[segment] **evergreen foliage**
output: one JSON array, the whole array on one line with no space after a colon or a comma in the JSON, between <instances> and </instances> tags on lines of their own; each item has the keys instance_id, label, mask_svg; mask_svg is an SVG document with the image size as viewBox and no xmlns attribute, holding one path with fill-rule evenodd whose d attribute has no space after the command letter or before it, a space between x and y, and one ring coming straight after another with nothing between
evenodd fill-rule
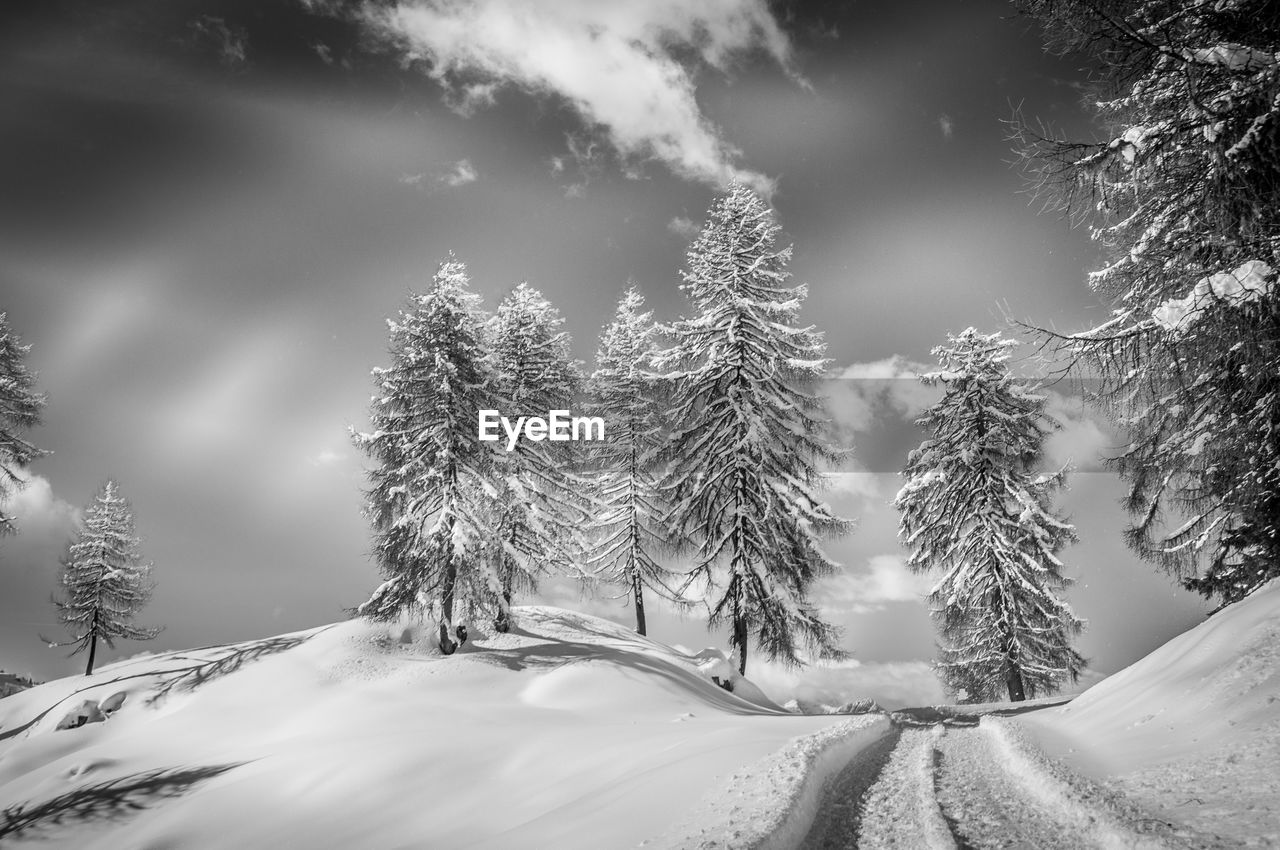
<instances>
[{"instance_id":1,"label":"evergreen foliage","mask_svg":"<svg viewBox=\"0 0 1280 850\"><path fill-rule=\"evenodd\" d=\"M574 450L571 443L524 440L498 455L492 525L497 530L489 546L488 558L498 579L492 591L497 611L494 624L499 632L510 629L509 608L516 593L536 591L538 579L550 564L572 572L585 545L580 536L589 512L585 486L571 471ZM505 297L488 323L487 336L496 375L496 407L506 416L545 416L552 410L568 410L582 383L579 364L571 358L569 334L561 329L563 320L556 308L536 289L524 281Z\"/></svg>"},{"instance_id":2,"label":"evergreen foliage","mask_svg":"<svg viewBox=\"0 0 1280 850\"><path fill-rule=\"evenodd\" d=\"M63 643L48 641L51 646L73 646L72 656L88 649L86 675L92 674L99 640L112 649L117 639L146 640L153 639L160 629L137 627L131 621L150 599L153 586L150 579L151 565L143 563L139 550L140 541L135 535L133 515L129 503L120 495L117 483L109 480L86 510L81 530L64 556L61 582L62 598L54 600L61 619L73 639Z\"/></svg>"},{"instance_id":3,"label":"evergreen foliage","mask_svg":"<svg viewBox=\"0 0 1280 850\"><path fill-rule=\"evenodd\" d=\"M386 580L358 610L374 620L392 620L407 612L428 613L439 618L439 642L442 653L451 653L466 636L465 626L454 623L471 618L484 603L492 585L483 552L494 532L490 522L496 456L489 445L476 439L479 410L493 406L492 384L495 378L486 350L480 297L471 291L465 265L452 257L441 263L427 292L413 295L395 319L389 320L391 366L372 370L378 390L370 409L373 431L353 435L355 444L378 463L371 471L365 512L374 530L374 553Z\"/></svg>"},{"instance_id":4,"label":"evergreen foliage","mask_svg":"<svg viewBox=\"0 0 1280 850\"><path fill-rule=\"evenodd\" d=\"M24 362L31 346L24 345L8 324L7 314L0 312L0 536L11 534L16 530L14 519L3 510L13 493L25 483L18 470L46 453L20 436L20 432L38 425L47 399L35 390L36 376Z\"/></svg>"},{"instance_id":5,"label":"evergreen foliage","mask_svg":"<svg viewBox=\"0 0 1280 850\"><path fill-rule=\"evenodd\" d=\"M637 633L646 634L644 591L648 588L672 599L676 595L670 586L677 575L659 564L654 556L661 546L661 507L654 459L662 444L662 410L658 396L660 382L652 374L653 357L657 349L656 328L651 311L643 311L644 298L636 288L630 287L620 301L613 320L603 330L596 356L596 367L587 384L591 399L588 413L604 418L608 424L604 441L592 446L590 470L595 501L591 526L592 538L586 569L622 587L635 608Z\"/></svg>"},{"instance_id":6,"label":"evergreen foliage","mask_svg":"<svg viewBox=\"0 0 1280 850\"><path fill-rule=\"evenodd\" d=\"M917 421L932 435L910 454L903 474L907 481L894 501L901 514L900 538L913 551L907 564L915 570L940 575L928 598L940 633L938 672L951 693L979 702L998 699L1003 688L1011 701L1050 692L1067 680L1074 681L1085 662L1069 643L1083 625L1057 594L1069 584L1056 553L1075 539L1074 528L1052 512L1052 495L1063 483L1065 471L1038 473L1044 438L1054 425L1045 415L1045 400L1013 377L1006 365L1016 342L968 329L933 350L942 370L920 376L925 385L942 385L945 395Z\"/></svg>"},{"instance_id":7,"label":"evergreen foliage","mask_svg":"<svg viewBox=\"0 0 1280 850\"><path fill-rule=\"evenodd\" d=\"M1090 275L1090 286L1115 307L1110 320L1084 333L1057 339L1086 377L1102 376L1100 399L1130 431L1130 442L1114 464L1128 482L1129 545L1193 589L1229 604L1280 575L1280 298L1276 277L1280 234L1280 18L1271 0L1228 0L1188 3L1175 0L1025 0L1020 5L1040 19L1060 53L1086 53L1100 71L1091 98L1107 134L1101 143L1078 143L1021 128L1027 163L1046 201L1091 224L1093 236L1109 254L1107 264Z\"/></svg>"},{"instance_id":8,"label":"evergreen foliage","mask_svg":"<svg viewBox=\"0 0 1280 850\"><path fill-rule=\"evenodd\" d=\"M802 664L802 649L824 658L838 656L836 628L822 620L807 597L813 581L835 567L819 548L819 538L841 534L850 527L819 499L820 463L835 460L842 454L829 443L822 401L812 390L827 364L822 334L796 322L807 288L786 286L791 248L776 248L779 229L769 208L748 188L737 184L713 205L703 230L688 251L682 286L694 313L666 328L673 344L654 359L669 385L671 405L666 418L673 429L663 453L667 462L660 491L670 505L666 523L670 537L693 554L690 581L713 578L721 568L728 574L723 593L711 604L711 624L728 623L737 669L745 675L751 632L768 657Z\"/></svg>"}]
</instances>

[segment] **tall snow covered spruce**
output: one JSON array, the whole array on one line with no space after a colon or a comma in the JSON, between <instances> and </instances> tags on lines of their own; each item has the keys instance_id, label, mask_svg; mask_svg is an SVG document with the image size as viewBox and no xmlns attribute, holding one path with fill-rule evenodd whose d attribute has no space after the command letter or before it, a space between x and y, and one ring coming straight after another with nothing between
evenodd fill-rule
<instances>
[{"instance_id":1,"label":"tall snow covered spruce","mask_svg":"<svg viewBox=\"0 0 1280 850\"><path fill-rule=\"evenodd\" d=\"M371 472L365 512L373 527L375 555L386 580L358 610L374 620L392 620L407 612L435 615L439 620L439 647L444 654L452 653L466 637L465 621L485 605L490 586L483 554L493 529L489 526L495 458L490 444L477 441L478 410L494 406L490 388L495 377L486 354L480 296L470 291L465 265L452 257L441 263L427 292L413 295L395 319L389 319L391 366L372 370L379 391L371 403L372 432L353 434L354 443L378 463Z\"/></svg>"},{"instance_id":2,"label":"tall snow covered spruce","mask_svg":"<svg viewBox=\"0 0 1280 850\"><path fill-rule=\"evenodd\" d=\"M1189 3L1178 0L1020 0L1020 5L1040 19L1058 52L1087 52L1101 73L1092 102L1110 137L1099 143L1078 143L1025 130L1023 148L1032 174L1049 203L1087 222L1109 255L1107 264L1090 275L1090 286L1115 306L1111 320L1078 335L1055 338L1088 379L1101 375L1100 399L1129 430L1130 442L1113 464L1129 483L1130 546L1191 588L1229 604L1280 575L1280 293L1276 270L1280 265L1280 19L1273 0L1227 0Z\"/></svg>"},{"instance_id":3,"label":"tall snow covered spruce","mask_svg":"<svg viewBox=\"0 0 1280 850\"><path fill-rule=\"evenodd\" d=\"M592 444L589 467L595 501L590 527L591 537L586 568L591 575L601 575L621 587L634 605L638 634L647 634L643 591L647 588L671 599L676 595L670 586L679 576L659 564L654 555L661 546L661 510L654 459L662 444L662 408L658 395L660 382L652 374L652 361L657 348L653 314L643 310L644 298L634 286L620 300L613 320L603 329L596 357L596 368L588 380L589 414L604 417L609 424L603 442Z\"/></svg>"},{"instance_id":4,"label":"tall snow covered spruce","mask_svg":"<svg viewBox=\"0 0 1280 850\"><path fill-rule=\"evenodd\" d=\"M62 598L54 600L61 620L73 638L68 642L46 641L52 646L73 646L72 656L88 649L86 675L92 674L99 640L112 649L116 639L147 640L154 638L161 629L137 627L130 622L149 600L152 592L151 565L143 563L139 550L140 540L135 536L134 519L129 504L120 494L116 482L108 480L86 511L81 529L64 556L61 582Z\"/></svg>"},{"instance_id":5,"label":"tall snow covered spruce","mask_svg":"<svg viewBox=\"0 0 1280 850\"><path fill-rule=\"evenodd\" d=\"M1006 364L1017 342L968 329L933 350L942 370L920 376L925 384L945 387L944 397L917 421L933 435L910 453L903 475L907 480L894 502L901 513L900 538L913 551L907 564L916 571L941 574L929 597L940 635L938 671L949 690L971 702L997 700L1003 688L1014 702L1054 690L1066 680L1074 681L1085 662L1069 643L1083 625L1057 593L1069 584L1056 553L1075 538L1073 527L1052 513L1052 493L1063 484L1065 471L1038 473L1044 438L1056 425L1044 415L1046 401L1012 376Z\"/></svg>"},{"instance_id":6,"label":"tall snow covered spruce","mask_svg":"<svg viewBox=\"0 0 1280 850\"><path fill-rule=\"evenodd\" d=\"M812 582L836 566L819 550L819 538L846 533L851 523L835 516L818 496L820 465L843 454L829 443L822 400L811 391L827 364L821 332L795 324L807 288L785 286L791 249L775 247L779 229L771 210L748 188L736 184L713 205L702 232L689 249L682 285L695 314L666 328L673 345L659 353L654 362L669 383L671 407L666 416L673 430L663 451L667 464L660 490L670 505L666 523L671 539L694 556L689 580L720 578L721 567L728 573L723 593L711 608L711 625L728 622L737 670L745 676L751 632L768 657L802 664L804 649L819 657L838 657L836 628L822 620L807 597Z\"/></svg>"},{"instance_id":7,"label":"tall snow covered spruce","mask_svg":"<svg viewBox=\"0 0 1280 850\"><path fill-rule=\"evenodd\" d=\"M534 592L539 577L551 564L572 573L584 548L581 532L588 515L585 485L574 475L572 443L520 440L511 450L498 453L492 524L497 531L489 543L487 556L497 579L491 590L497 610L494 625L499 632L510 628L510 605L516 592ZM564 321L556 309L535 287L521 283L501 302L486 329L496 375L498 405L504 416L545 416L552 410L566 410L583 385L579 364L570 357L570 336L560 328Z\"/></svg>"},{"instance_id":8,"label":"tall snow covered spruce","mask_svg":"<svg viewBox=\"0 0 1280 850\"><path fill-rule=\"evenodd\" d=\"M17 471L45 453L19 435L21 431L32 428L39 423L47 399L35 389L36 376L26 365L25 358L31 347L23 344L9 326L6 313L0 312L0 536L13 533L16 529L13 517L5 513L3 508L15 490L23 486L25 481Z\"/></svg>"}]
</instances>

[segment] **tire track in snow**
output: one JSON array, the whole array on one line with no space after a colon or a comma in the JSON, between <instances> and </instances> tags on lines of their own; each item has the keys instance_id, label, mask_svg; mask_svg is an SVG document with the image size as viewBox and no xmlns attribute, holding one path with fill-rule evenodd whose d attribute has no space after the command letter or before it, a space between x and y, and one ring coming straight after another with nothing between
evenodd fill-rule
<instances>
[{"instance_id":1,"label":"tire track in snow","mask_svg":"<svg viewBox=\"0 0 1280 850\"><path fill-rule=\"evenodd\" d=\"M876 783L882 771L895 752L902 734L896 726L881 738L857 754L835 778L824 794L818 816L800 846L800 850L841 850L855 845L860 822L866 811L866 794Z\"/></svg>"},{"instance_id":2,"label":"tire track in snow","mask_svg":"<svg viewBox=\"0 0 1280 850\"><path fill-rule=\"evenodd\" d=\"M801 850L908 848L912 850L980 850L1011 848L1149 850L1200 846L1162 822L1146 817L1128 798L1073 773L1023 739L1015 726L985 718L978 727L908 728L886 738L856 756L832 784Z\"/></svg>"}]
</instances>

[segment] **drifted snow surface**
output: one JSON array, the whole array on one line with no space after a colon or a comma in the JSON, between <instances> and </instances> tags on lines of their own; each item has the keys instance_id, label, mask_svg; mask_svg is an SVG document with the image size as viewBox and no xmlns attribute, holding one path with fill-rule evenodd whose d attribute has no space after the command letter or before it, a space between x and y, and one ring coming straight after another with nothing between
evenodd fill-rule
<instances>
[{"instance_id":1,"label":"drifted snow surface","mask_svg":"<svg viewBox=\"0 0 1280 850\"><path fill-rule=\"evenodd\" d=\"M785 713L744 681L734 694L717 687L698 670L705 659L680 653L605 620L551 608L516 608L513 633L480 638L449 658L436 653L429 629L352 621L262 641L136 658L103 668L92 676L53 681L0 701L0 845L48 848L370 848L421 846L460 848L786 847L805 832L827 776L888 727L885 718L803 717Z\"/></svg>"},{"instance_id":2,"label":"drifted snow surface","mask_svg":"<svg viewBox=\"0 0 1280 850\"><path fill-rule=\"evenodd\" d=\"M1274 582L1251 596L1220 611L1131 666L1096 685L1065 707L1043 711L1018 720L1051 754L1062 758L1073 768L1128 796L1158 819L1178 827L1196 847L1280 846L1280 582Z\"/></svg>"}]
</instances>

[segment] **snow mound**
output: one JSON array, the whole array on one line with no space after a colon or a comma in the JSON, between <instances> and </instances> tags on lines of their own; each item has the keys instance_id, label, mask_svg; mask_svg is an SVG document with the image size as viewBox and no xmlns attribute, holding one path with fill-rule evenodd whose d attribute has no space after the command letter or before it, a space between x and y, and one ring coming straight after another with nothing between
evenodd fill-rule
<instances>
[{"instance_id":1,"label":"snow mound","mask_svg":"<svg viewBox=\"0 0 1280 850\"><path fill-rule=\"evenodd\" d=\"M1280 843L1280 773L1274 767L1280 760L1280 582L1273 583L1232 605L1061 707L1029 715L1022 722L1081 771L1108 780L1162 817L1231 842Z\"/></svg>"},{"instance_id":2,"label":"snow mound","mask_svg":"<svg viewBox=\"0 0 1280 850\"><path fill-rule=\"evenodd\" d=\"M667 831L734 775L804 738L838 727L838 718L792 716L747 686L730 693L703 676L699 659L638 635L609 621L551 608L516 608L512 633L479 637L450 657L433 648L429 625L378 625L356 620L264 640L135 658L20 692L0 704L0 842L24 838L49 848L306 846L316 848L431 846L593 848L635 846ZM804 774L821 759L793 756L796 780L759 788L761 816L775 826L803 796Z\"/></svg>"}]
</instances>

